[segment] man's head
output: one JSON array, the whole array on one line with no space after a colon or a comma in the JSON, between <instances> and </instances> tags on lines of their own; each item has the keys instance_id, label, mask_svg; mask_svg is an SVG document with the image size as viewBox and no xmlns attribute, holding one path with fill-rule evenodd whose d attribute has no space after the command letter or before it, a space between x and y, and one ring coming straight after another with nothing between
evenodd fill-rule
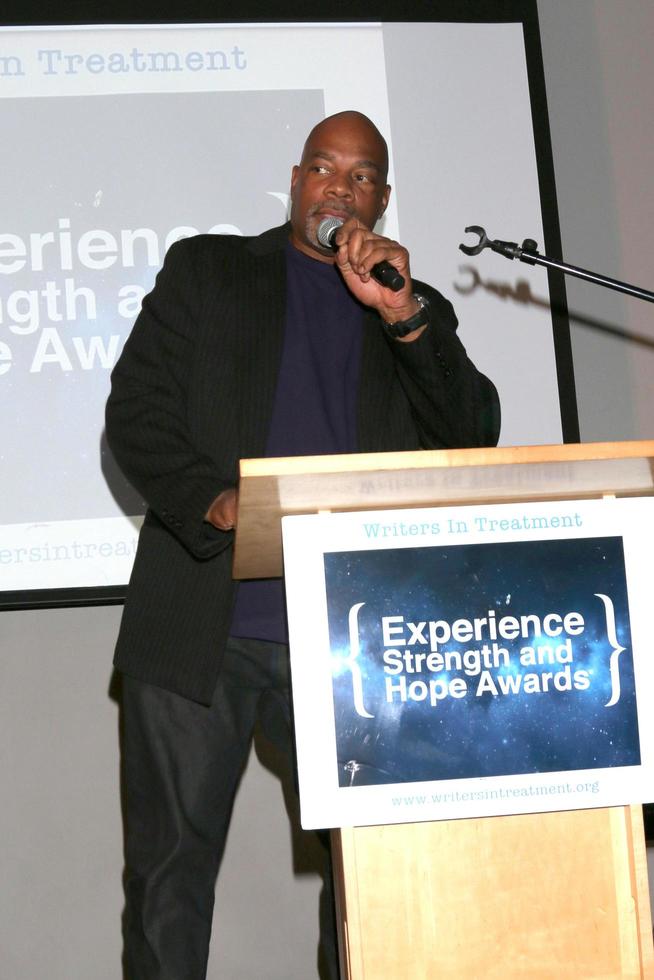
<instances>
[{"instance_id":1,"label":"man's head","mask_svg":"<svg viewBox=\"0 0 654 980\"><path fill-rule=\"evenodd\" d=\"M316 235L317 227L326 216L335 215L345 220L354 216L371 230L387 208L391 188L386 183L388 167L388 152L386 142L372 122L360 112L346 111L328 117L313 128L307 138L300 163L293 168L291 180L291 240L297 248L315 258L333 262L333 253L319 244Z\"/></svg>"}]
</instances>

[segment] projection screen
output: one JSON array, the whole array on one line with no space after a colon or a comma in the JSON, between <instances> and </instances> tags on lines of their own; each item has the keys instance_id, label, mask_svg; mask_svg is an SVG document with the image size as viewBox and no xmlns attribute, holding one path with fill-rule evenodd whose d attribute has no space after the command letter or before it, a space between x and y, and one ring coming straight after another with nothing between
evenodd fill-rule
<instances>
[{"instance_id":1,"label":"projection screen","mask_svg":"<svg viewBox=\"0 0 654 980\"><path fill-rule=\"evenodd\" d=\"M145 504L117 470L103 436L103 412L112 368L171 242L198 232L252 234L282 223L287 215L290 170L312 125L326 114L353 107L369 115L389 140L393 192L388 212L378 229L410 247L413 274L437 286L456 306L462 338L476 364L496 382L503 405L502 444L557 443L574 431L573 398L562 418L559 380L572 375L565 363L566 335L553 329L550 287L544 270L507 262L489 251L472 260L458 250L468 224L484 225L490 236L520 241L531 236L542 246L557 233L553 196L546 113L533 117L530 83L543 69L528 63L522 22L317 23L0 28L0 130L6 135L0 198L0 410L2 419L0 541L0 589L6 606L120 599L128 579Z\"/></svg>"}]
</instances>

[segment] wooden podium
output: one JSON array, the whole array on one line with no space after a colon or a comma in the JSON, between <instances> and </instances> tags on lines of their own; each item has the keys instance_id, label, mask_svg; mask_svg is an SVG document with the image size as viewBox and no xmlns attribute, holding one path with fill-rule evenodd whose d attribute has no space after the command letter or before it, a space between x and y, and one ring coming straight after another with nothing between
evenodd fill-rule
<instances>
[{"instance_id":1,"label":"wooden podium","mask_svg":"<svg viewBox=\"0 0 654 980\"><path fill-rule=\"evenodd\" d=\"M343 829L332 832L343 976L349 980L406 980L508 978L654 978L654 956L641 806L623 807ZM542 501L654 494L654 441L555 446L251 460L242 461L234 572L236 578L270 577L282 574L280 517L289 514L501 502Z\"/></svg>"}]
</instances>

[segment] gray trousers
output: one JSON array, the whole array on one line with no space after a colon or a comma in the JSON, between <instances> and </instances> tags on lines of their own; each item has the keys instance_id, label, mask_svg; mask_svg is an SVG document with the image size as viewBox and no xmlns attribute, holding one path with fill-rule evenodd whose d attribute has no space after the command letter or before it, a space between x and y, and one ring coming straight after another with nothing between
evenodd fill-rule
<instances>
[{"instance_id":1,"label":"gray trousers","mask_svg":"<svg viewBox=\"0 0 654 980\"><path fill-rule=\"evenodd\" d=\"M213 913L215 882L224 849L236 789L247 759L256 722L292 769L293 747L287 646L256 640L230 638L211 707L206 707L168 691L124 676L122 691L122 778L125 827L125 866L124 963L127 980L205 980ZM338 978L331 877L327 851L321 904L321 977Z\"/></svg>"}]
</instances>

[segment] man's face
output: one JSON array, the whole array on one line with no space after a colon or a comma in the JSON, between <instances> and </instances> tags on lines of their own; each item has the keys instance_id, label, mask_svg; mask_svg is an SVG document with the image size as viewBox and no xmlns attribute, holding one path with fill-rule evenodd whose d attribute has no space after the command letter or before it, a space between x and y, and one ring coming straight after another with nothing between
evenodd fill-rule
<instances>
[{"instance_id":1,"label":"man's face","mask_svg":"<svg viewBox=\"0 0 654 980\"><path fill-rule=\"evenodd\" d=\"M345 114L327 119L313 130L306 143L300 165L293 168L291 182L291 242L301 251L317 259L327 262L334 262L334 253L317 242L317 227L326 216L334 215L346 220L350 217L355 217L371 230L386 208L391 188L386 184L387 166L386 148L378 133L366 119L355 114Z\"/></svg>"}]
</instances>

